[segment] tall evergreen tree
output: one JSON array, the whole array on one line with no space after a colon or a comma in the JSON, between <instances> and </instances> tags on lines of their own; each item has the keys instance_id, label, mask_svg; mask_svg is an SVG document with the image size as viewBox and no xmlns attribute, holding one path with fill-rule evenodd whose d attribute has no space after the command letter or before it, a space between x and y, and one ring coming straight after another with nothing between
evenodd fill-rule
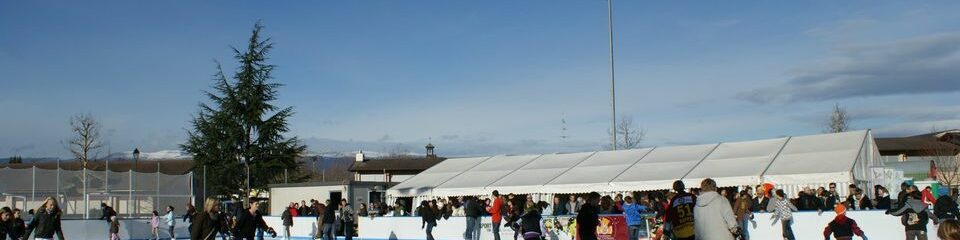
<instances>
[{"instance_id":1,"label":"tall evergreen tree","mask_svg":"<svg viewBox=\"0 0 960 240\"><path fill-rule=\"evenodd\" d=\"M271 73L275 66L266 63L267 56L273 45L269 38L262 40L260 35L263 26L258 22L254 27L246 49L242 51L232 47L239 65L229 81L218 62L212 91L206 91L205 95L210 99L209 103L201 102L199 111L191 122L193 129L188 132L188 141L180 146L186 152L192 155L196 162L195 169L206 167L208 189L220 195L235 195L245 200L251 191L264 189L267 184L282 181L285 170L291 174L300 174L298 158L306 151L306 147L296 138L283 136L289 130L286 119L293 115L292 107L282 108L270 103L277 99L277 90L281 84L271 82L272 78Z\"/></svg>"}]
</instances>

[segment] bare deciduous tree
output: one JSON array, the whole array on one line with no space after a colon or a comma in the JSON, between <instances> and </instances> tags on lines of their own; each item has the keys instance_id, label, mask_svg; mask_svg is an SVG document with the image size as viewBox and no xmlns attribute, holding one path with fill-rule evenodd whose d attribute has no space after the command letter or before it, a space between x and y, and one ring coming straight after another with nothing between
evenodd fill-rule
<instances>
[{"instance_id":1,"label":"bare deciduous tree","mask_svg":"<svg viewBox=\"0 0 960 240\"><path fill-rule=\"evenodd\" d=\"M616 143L616 149L620 150L640 148L643 140L646 134L646 130L641 128L635 124L633 118L629 116L622 115L616 126L615 130L619 140ZM608 146L607 149L613 149L613 146ZM607 134L613 135L612 131Z\"/></svg>"},{"instance_id":2,"label":"bare deciduous tree","mask_svg":"<svg viewBox=\"0 0 960 240\"><path fill-rule=\"evenodd\" d=\"M91 154L96 154L97 149L101 148L103 145L100 132L101 128L101 124L90 114L80 114L72 117L70 121L71 129L75 136L72 138L67 140L67 147L73 156L77 161L81 162L82 166L86 168L91 158Z\"/></svg>"},{"instance_id":3,"label":"bare deciduous tree","mask_svg":"<svg viewBox=\"0 0 960 240\"><path fill-rule=\"evenodd\" d=\"M415 156L411 155L411 152L407 146L401 143L398 143L388 151L386 156L387 158L402 159L412 158Z\"/></svg>"},{"instance_id":4,"label":"bare deciduous tree","mask_svg":"<svg viewBox=\"0 0 960 240\"><path fill-rule=\"evenodd\" d=\"M834 108L829 117L827 124L826 132L831 133L837 133L844 132L849 130L849 123L850 119L846 109L840 106L840 104L835 104Z\"/></svg>"},{"instance_id":5,"label":"bare deciduous tree","mask_svg":"<svg viewBox=\"0 0 960 240\"><path fill-rule=\"evenodd\" d=\"M937 169L937 181L942 185L948 187L952 195L954 187L960 186L960 150L949 143L936 141L925 145L920 154L922 156L928 156L935 165Z\"/></svg>"}]
</instances>

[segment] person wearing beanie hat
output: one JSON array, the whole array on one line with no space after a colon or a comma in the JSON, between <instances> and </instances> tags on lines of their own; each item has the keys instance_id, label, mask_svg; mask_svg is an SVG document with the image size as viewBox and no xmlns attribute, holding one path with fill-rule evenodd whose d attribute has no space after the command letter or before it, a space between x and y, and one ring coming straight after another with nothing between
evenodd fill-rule
<instances>
[{"instance_id":1,"label":"person wearing beanie hat","mask_svg":"<svg viewBox=\"0 0 960 240\"><path fill-rule=\"evenodd\" d=\"M960 216L960 211L956 202L953 198L951 194L949 194L949 189L945 187L939 188L939 193L940 197L936 201L934 205L934 213L940 220L953 219L958 219Z\"/></svg>"},{"instance_id":2,"label":"person wearing beanie hat","mask_svg":"<svg viewBox=\"0 0 960 240\"><path fill-rule=\"evenodd\" d=\"M860 229L855 220L849 218L845 215L846 207L842 204L836 204L834 210L837 215L826 227L824 231L824 239L830 240L832 234L837 240L848 240L852 239L854 235L858 236L865 240L867 239L863 231Z\"/></svg>"}]
</instances>

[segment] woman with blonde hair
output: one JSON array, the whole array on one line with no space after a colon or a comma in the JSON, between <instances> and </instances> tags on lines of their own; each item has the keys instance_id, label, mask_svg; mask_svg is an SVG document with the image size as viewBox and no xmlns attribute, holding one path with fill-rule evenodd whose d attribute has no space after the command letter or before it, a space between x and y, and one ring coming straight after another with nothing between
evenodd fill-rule
<instances>
[{"instance_id":1,"label":"woman with blonde hair","mask_svg":"<svg viewBox=\"0 0 960 240\"><path fill-rule=\"evenodd\" d=\"M61 226L61 212L56 199L52 197L49 197L45 199L44 203L36 208L34 217L29 224L25 233L24 234L25 237L30 236L31 233L34 233L34 239L39 240L52 240L54 235L57 234L60 240L65 239Z\"/></svg>"},{"instance_id":2,"label":"woman with blonde hair","mask_svg":"<svg viewBox=\"0 0 960 240\"><path fill-rule=\"evenodd\" d=\"M960 240L960 221L950 219L952 220L946 220L941 223L940 224L937 232L937 236L942 240Z\"/></svg>"},{"instance_id":3,"label":"woman with blonde hair","mask_svg":"<svg viewBox=\"0 0 960 240\"><path fill-rule=\"evenodd\" d=\"M216 234L221 228L220 224L221 220L219 219L220 203L216 198L210 197L205 198L203 212L197 213L192 221L191 238L193 240L213 240L216 238Z\"/></svg>"},{"instance_id":4,"label":"woman with blonde hair","mask_svg":"<svg viewBox=\"0 0 960 240\"><path fill-rule=\"evenodd\" d=\"M701 194L694 199L696 203L693 212L695 236L700 239L731 240L735 239L734 235L738 235L738 224L736 220L736 216L728 200L717 192L717 184L714 180L707 178L701 182Z\"/></svg>"}]
</instances>

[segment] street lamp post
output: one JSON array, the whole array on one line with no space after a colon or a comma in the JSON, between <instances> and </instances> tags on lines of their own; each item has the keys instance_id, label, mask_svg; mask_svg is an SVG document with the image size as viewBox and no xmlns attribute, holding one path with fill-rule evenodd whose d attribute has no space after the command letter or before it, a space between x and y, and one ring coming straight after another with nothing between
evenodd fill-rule
<instances>
[{"instance_id":1,"label":"street lamp post","mask_svg":"<svg viewBox=\"0 0 960 240\"><path fill-rule=\"evenodd\" d=\"M134 209L130 211L131 216L134 216L133 210L139 210L138 209L138 206L135 206L133 200L132 194L135 188L133 184L134 182L135 177L133 174L136 170L138 167L140 156L140 151L137 147L133 151L133 157L135 162L134 167L131 171L130 182L130 188L128 192L128 206L133 206L133 208Z\"/></svg>"}]
</instances>

